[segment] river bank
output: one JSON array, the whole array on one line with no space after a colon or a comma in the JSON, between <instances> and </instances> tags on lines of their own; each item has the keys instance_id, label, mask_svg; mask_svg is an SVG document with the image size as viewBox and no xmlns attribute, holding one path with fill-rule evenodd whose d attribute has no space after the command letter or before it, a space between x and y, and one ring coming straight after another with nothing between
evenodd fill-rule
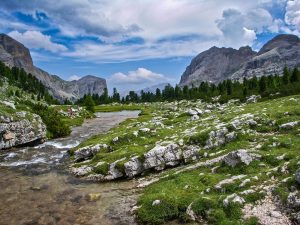
<instances>
[{"instance_id":1,"label":"river bank","mask_svg":"<svg viewBox=\"0 0 300 225\"><path fill-rule=\"evenodd\" d=\"M84 181L71 175L68 170L71 162L67 153L69 149L78 145L89 137L93 135L106 132L111 128L115 126L129 118L134 118L138 116L139 111L133 112L124 111L126 112L106 113L98 113L96 118L87 120L79 127L74 127L70 136L49 141L35 147L24 147L1 151L0 156L0 186L1 190L0 197L1 202L0 211L0 224L10 224L14 225L27 224L86 224L110 224L134 224L134 220L129 211L136 201L137 193L135 181L128 181L109 183L93 183Z\"/></svg>"}]
</instances>

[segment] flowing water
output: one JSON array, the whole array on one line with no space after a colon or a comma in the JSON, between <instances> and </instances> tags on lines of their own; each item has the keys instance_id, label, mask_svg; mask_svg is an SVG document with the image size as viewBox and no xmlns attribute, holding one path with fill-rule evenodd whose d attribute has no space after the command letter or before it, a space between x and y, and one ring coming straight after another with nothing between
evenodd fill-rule
<instances>
[{"instance_id":1,"label":"flowing water","mask_svg":"<svg viewBox=\"0 0 300 225\"><path fill-rule=\"evenodd\" d=\"M138 194L136 189L134 180L128 181L104 183L92 183L81 180L68 173L68 169L71 162L68 156L67 151L93 135L106 132L111 128L128 118L134 118L138 116L139 111L121 111L123 112L105 113L96 113L97 118L85 121L82 126L73 128L71 135L67 137L46 142L36 147L25 147L6 150L0 152L0 225L50 225L54 224L65 225L76 225L74 224L91 225L134 224L134 220L129 211L134 204ZM98 197L94 199L90 198L90 193Z\"/></svg>"}]
</instances>

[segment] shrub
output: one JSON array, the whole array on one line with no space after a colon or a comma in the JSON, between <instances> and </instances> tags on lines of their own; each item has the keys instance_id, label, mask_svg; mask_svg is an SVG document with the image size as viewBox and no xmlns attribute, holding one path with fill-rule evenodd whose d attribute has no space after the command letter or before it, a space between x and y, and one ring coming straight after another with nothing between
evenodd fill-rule
<instances>
[{"instance_id":1,"label":"shrub","mask_svg":"<svg viewBox=\"0 0 300 225\"><path fill-rule=\"evenodd\" d=\"M54 138L63 137L68 135L72 132L71 131L70 127L62 120L62 116L55 110L46 106L40 105L42 104L38 104L33 106L33 110L36 114L40 115L47 128L48 133L50 138Z\"/></svg>"}]
</instances>

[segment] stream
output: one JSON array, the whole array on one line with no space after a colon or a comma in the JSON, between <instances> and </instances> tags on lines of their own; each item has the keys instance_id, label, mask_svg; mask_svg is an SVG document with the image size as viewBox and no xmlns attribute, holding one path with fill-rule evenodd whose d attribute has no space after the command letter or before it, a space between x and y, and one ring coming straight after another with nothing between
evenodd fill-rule
<instances>
[{"instance_id":1,"label":"stream","mask_svg":"<svg viewBox=\"0 0 300 225\"><path fill-rule=\"evenodd\" d=\"M23 147L0 151L0 225L50 225L54 224L63 225L112 225L116 224L120 225L135 224L134 219L130 214L129 211L134 204L139 193L135 188L136 184L134 180L130 180L106 183L92 183L75 177L67 171L72 162L69 158L67 151L93 135L106 132L128 118L134 118L138 117L139 111L121 111L123 112L101 113L96 113L96 118L85 121L83 125L79 127L74 127L70 136L49 141L34 147ZM91 194L97 198L90 198Z\"/></svg>"}]
</instances>

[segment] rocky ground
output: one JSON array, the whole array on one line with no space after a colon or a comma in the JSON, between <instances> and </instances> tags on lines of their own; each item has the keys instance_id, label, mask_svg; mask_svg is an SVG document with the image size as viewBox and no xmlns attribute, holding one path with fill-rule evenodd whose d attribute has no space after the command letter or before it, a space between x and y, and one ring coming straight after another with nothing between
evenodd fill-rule
<instances>
[{"instance_id":1,"label":"rocky ground","mask_svg":"<svg viewBox=\"0 0 300 225\"><path fill-rule=\"evenodd\" d=\"M300 163L299 147L300 143L300 104L300 96L291 96L256 103L256 97L251 97L248 103L241 103L237 101L231 101L225 104L213 103L206 103L199 101L183 101L168 103L139 104L142 111L139 118L128 120L104 135L95 136L88 140L72 151L74 163L71 169L74 174L89 180L100 181L109 181L117 179L132 178L138 179L139 186L144 191L133 210L139 223L148 224L159 224L169 221L173 221L215 224L298 224L300 216L299 212L300 200L298 192L300 185L300 177L299 173Z\"/></svg>"}]
</instances>

